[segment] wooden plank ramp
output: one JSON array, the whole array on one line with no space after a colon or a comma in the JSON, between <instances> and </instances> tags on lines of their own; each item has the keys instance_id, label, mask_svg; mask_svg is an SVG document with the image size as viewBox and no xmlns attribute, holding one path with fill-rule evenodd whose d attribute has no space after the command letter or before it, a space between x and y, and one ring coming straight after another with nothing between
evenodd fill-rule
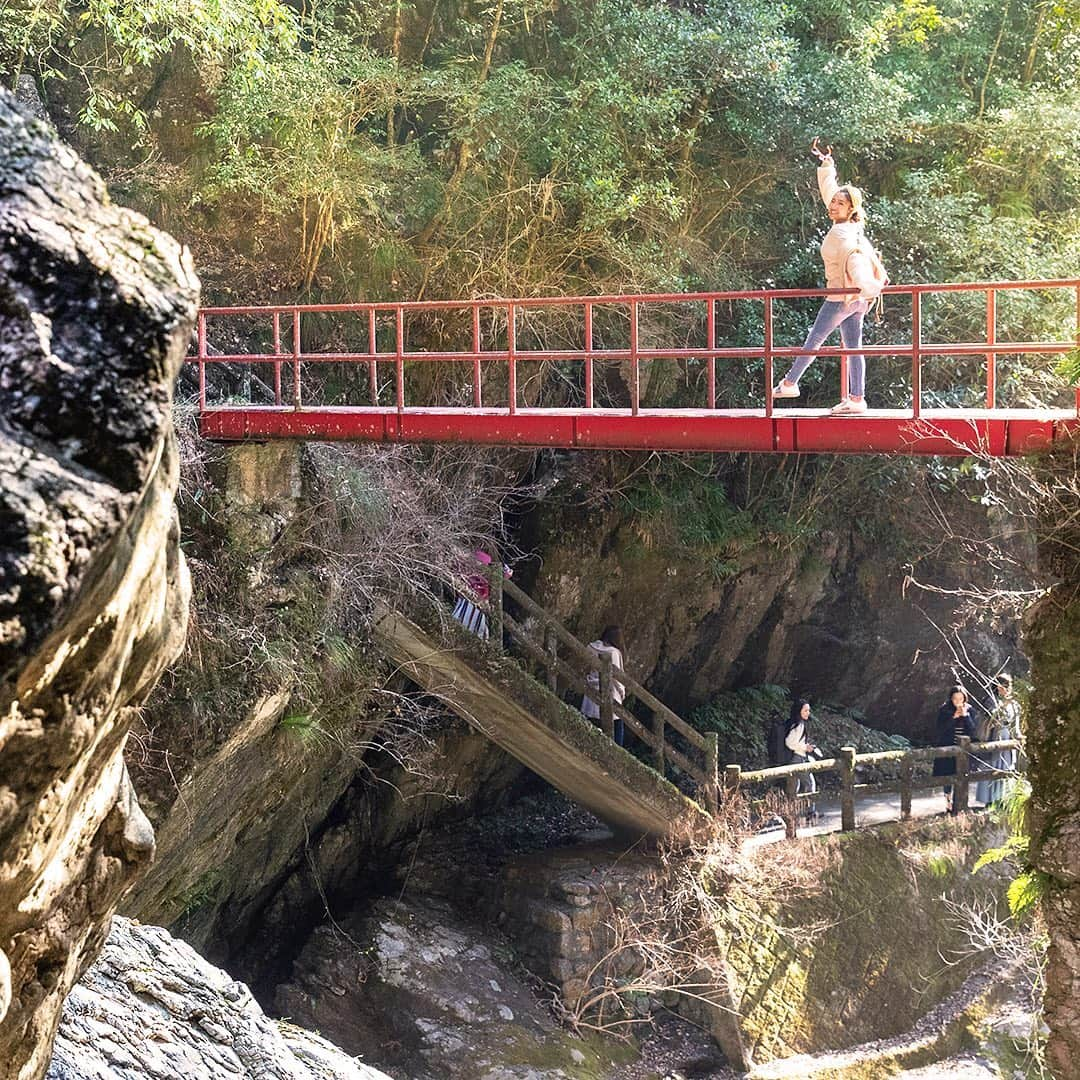
<instances>
[{"instance_id":1,"label":"wooden plank ramp","mask_svg":"<svg viewBox=\"0 0 1080 1080\"><path fill-rule=\"evenodd\" d=\"M413 617L385 607L377 611L374 632L377 643L414 683L443 702L457 715L572 799L624 836L687 842L710 834L714 824L706 811L653 769L605 736L596 726L531 677L518 664L438 612L411 613Z\"/></svg>"}]
</instances>

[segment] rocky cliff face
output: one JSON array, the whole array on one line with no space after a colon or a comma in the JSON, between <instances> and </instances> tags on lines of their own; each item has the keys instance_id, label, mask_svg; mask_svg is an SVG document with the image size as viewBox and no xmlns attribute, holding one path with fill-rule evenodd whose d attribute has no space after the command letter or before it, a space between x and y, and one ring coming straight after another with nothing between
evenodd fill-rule
<instances>
[{"instance_id":1,"label":"rocky cliff face","mask_svg":"<svg viewBox=\"0 0 1080 1080\"><path fill-rule=\"evenodd\" d=\"M177 471L170 416L172 387L190 335L199 287L185 252L140 217L110 205L100 179L0 90L0 526L0 1078L28 1080L43 1076L64 995L99 950L120 894L153 852L153 833L134 796L121 755L132 712L182 645L189 589L173 504Z\"/></svg>"},{"instance_id":2,"label":"rocky cliff face","mask_svg":"<svg viewBox=\"0 0 1080 1080\"><path fill-rule=\"evenodd\" d=\"M371 560L373 543L350 530L311 540L315 528L349 509L344 494L335 506L317 486L309 447L282 445L228 447L209 464L214 478L202 488L209 526L194 510L188 533L196 596L188 650L148 704L128 752L135 784L157 832L158 858L124 903L124 914L166 925L267 998L314 925L353 907L359 897L383 894L406 842L441 820L469 817L500 799L523 768L495 745L417 694L367 640L362 615L354 617L342 597L352 586L342 575ZM382 491L345 467L333 470L334 480L363 494L355 515L368 525L384 511Z\"/></svg>"},{"instance_id":3,"label":"rocky cliff face","mask_svg":"<svg viewBox=\"0 0 1080 1080\"><path fill-rule=\"evenodd\" d=\"M604 463L578 458L558 463L556 484L524 523L522 545L543 559L518 575L525 588L587 641L612 622L624 627L630 671L676 711L687 713L724 690L774 682L809 697L859 709L870 726L912 737L929 739L936 710L954 676L955 661L937 627L948 633L963 601L948 590L969 588L982 570L969 555L966 538L990 531L987 512L960 492L939 493L932 478L901 473L868 489L864 462L833 461L814 475L806 464L739 461L701 478L688 465L657 478L648 475L649 462L628 457ZM978 611L961 634L974 662L990 673L1008 661L1014 671L1024 669L1015 624ZM1031 539L1018 534L1004 540L1020 567L1034 563ZM906 587L909 564L921 559L915 574L943 592ZM785 477L784 471L808 473L807 480Z\"/></svg>"},{"instance_id":4,"label":"rocky cliff face","mask_svg":"<svg viewBox=\"0 0 1080 1080\"><path fill-rule=\"evenodd\" d=\"M317 1035L292 1025L267 1019L247 988L201 958L194 950L159 927L145 926L117 917L101 955L72 992L65 1005L47 1080L220 1080L224 1077L257 1077L261 1080L387 1080L391 1078L346 1054Z\"/></svg>"}]
</instances>

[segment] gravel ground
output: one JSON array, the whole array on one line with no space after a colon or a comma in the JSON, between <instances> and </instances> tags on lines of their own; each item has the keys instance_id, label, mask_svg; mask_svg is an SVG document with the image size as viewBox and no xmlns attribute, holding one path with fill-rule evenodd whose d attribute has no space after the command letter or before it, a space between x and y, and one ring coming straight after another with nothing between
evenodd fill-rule
<instances>
[{"instance_id":1,"label":"gravel ground","mask_svg":"<svg viewBox=\"0 0 1080 1080\"><path fill-rule=\"evenodd\" d=\"M680 1017L670 1014L662 1014L657 1020L654 1028L638 1034L640 1053L638 1061L621 1069L618 1080L733 1080L742 1075L726 1066L723 1057L709 1035Z\"/></svg>"}]
</instances>

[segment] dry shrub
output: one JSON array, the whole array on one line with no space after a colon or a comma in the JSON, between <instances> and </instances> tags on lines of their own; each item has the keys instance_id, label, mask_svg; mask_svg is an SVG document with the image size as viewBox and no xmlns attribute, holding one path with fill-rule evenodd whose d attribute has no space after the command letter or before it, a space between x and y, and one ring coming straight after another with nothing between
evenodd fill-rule
<instances>
[{"instance_id":1,"label":"dry shrub","mask_svg":"<svg viewBox=\"0 0 1080 1080\"><path fill-rule=\"evenodd\" d=\"M142 788L168 803L188 765L222 743L260 697L287 687L292 693L282 723L312 746L334 742L364 769L377 751L439 788L437 747L433 735L446 723L445 710L429 698L411 693L401 678L388 672L369 640L370 619L377 602L392 604L405 592L436 592L438 580L459 574L463 558L475 547L493 548L504 541L506 507L527 492L516 480L524 462L522 454L471 447L360 446L345 444L308 444L299 449L303 495L295 509L263 531L270 539L261 551L231 535L233 509L222 486L224 449L198 436L196 402L178 398L174 415L182 469L178 498L193 591L187 646L181 659L158 686L132 738L130 760Z\"/></svg>"}]
</instances>

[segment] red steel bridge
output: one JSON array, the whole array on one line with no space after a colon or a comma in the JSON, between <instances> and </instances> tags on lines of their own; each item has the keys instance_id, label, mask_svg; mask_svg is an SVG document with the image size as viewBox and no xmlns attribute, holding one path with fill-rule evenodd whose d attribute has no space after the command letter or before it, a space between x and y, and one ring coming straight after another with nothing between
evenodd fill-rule
<instances>
[{"instance_id":1,"label":"red steel bridge","mask_svg":"<svg viewBox=\"0 0 1080 1080\"><path fill-rule=\"evenodd\" d=\"M829 416L836 394L812 409L803 400L773 402L770 391L802 342L778 343L777 324L800 327L790 337L803 333L811 315L790 310L793 302L844 294L844 290L761 290L706 293L206 308L199 313L196 354L201 433L218 441L295 439L382 442L462 442L512 446L688 451L1018 455L1039 450L1080 430L1080 390L1053 376L1059 358L1080 348L1080 279L889 286L885 291L888 333L902 340L866 344L868 399L876 404L887 392L895 399L860 416ZM1056 407L999 408L999 386L1016 363L1039 372ZM1018 322L1052 304L1059 340L1002 340L998 328ZM960 368L972 374L968 385L944 384L940 358L964 358ZM721 339L736 324L759 332L760 344L732 346ZM982 331L982 340L924 341L926 324L972 336ZM675 378L688 407L656 407L657 385L669 391ZM835 363L846 387L845 351L835 346L820 349L818 366ZM254 351L230 352L230 342L260 340Z\"/></svg>"}]
</instances>

